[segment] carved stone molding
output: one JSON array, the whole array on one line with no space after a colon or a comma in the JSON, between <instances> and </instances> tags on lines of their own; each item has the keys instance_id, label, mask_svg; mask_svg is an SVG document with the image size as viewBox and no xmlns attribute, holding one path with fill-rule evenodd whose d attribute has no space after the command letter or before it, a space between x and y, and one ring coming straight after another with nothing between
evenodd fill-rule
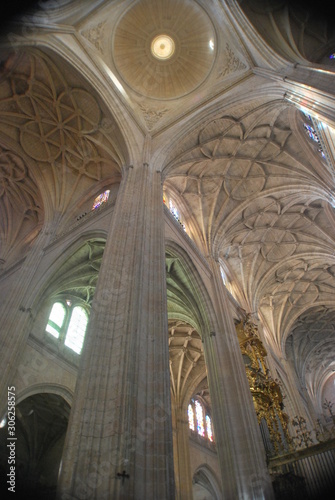
<instances>
[{"instance_id":1,"label":"carved stone molding","mask_svg":"<svg viewBox=\"0 0 335 500\"><path fill-rule=\"evenodd\" d=\"M35 235L37 227L43 218L42 202L38 187L32 179L25 164L22 159L12 152L0 148L0 208L2 216L0 222L0 255L3 265L9 256L12 260L23 246L30 233Z\"/></svg>"},{"instance_id":2,"label":"carved stone molding","mask_svg":"<svg viewBox=\"0 0 335 500\"><path fill-rule=\"evenodd\" d=\"M247 69L247 65L241 61L231 48L227 42L226 44L226 49L224 53L225 61L224 65L221 68L217 76L217 78L221 78L226 76L234 72L242 71L246 69Z\"/></svg>"},{"instance_id":3,"label":"carved stone molding","mask_svg":"<svg viewBox=\"0 0 335 500\"><path fill-rule=\"evenodd\" d=\"M148 130L152 130L154 127L162 118L168 111L168 109L166 108L158 110L144 106L145 105L140 105L141 110Z\"/></svg>"},{"instance_id":4,"label":"carved stone molding","mask_svg":"<svg viewBox=\"0 0 335 500\"><path fill-rule=\"evenodd\" d=\"M104 34L104 30L106 22L100 22L100 23L87 29L87 30L82 31L82 35L91 43L93 44L98 51L102 54L104 53L103 44L102 42Z\"/></svg>"}]
</instances>

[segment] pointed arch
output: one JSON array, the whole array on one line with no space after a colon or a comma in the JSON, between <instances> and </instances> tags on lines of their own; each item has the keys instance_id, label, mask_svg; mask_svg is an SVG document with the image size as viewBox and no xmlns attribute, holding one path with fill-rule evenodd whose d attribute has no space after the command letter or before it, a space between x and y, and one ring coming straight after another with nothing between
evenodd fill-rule
<instances>
[{"instance_id":1,"label":"pointed arch","mask_svg":"<svg viewBox=\"0 0 335 500\"><path fill-rule=\"evenodd\" d=\"M201 464L196 470L193 476L193 485L198 485L209 492L213 500L221 500L221 491L219 486L219 482L214 472L211 467L207 464Z\"/></svg>"},{"instance_id":2,"label":"pointed arch","mask_svg":"<svg viewBox=\"0 0 335 500\"><path fill-rule=\"evenodd\" d=\"M188 254L176 243L169 239L166 243L166 267L167 283L168 305L168 317L172 319L180 319L190 324L195 327L201 336L215 328L216 319L214 309L206 286L196 266Z\"/></svg>"}]
</instances>

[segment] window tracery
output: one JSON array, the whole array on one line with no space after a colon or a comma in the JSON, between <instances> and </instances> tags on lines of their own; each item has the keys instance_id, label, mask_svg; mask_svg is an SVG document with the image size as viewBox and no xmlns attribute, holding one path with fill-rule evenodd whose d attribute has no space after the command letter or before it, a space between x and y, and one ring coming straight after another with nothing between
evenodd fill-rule
<instances>
[{"instance_id":1,"label":"window tracery","mask_svg":"<svg viewBox=\"0 0 335 500\"><path fill-rule=\"evenodd\" d=\"M53 336L69 348L78 354L80 354L82 349L89 318L88 312L86 310L83 306L77 304L73 304L72 301L67 299L66 301L58 301L53 304L46 327L46 332Z\"/></svg>"},{"instance_id":2,"label":"window tracery","mask_svg":"<svg viewBox=\"0 0 335 500\"><path fill-rule=\"evenodd\" d=\"M192 399L188 406L188 419L189 429L194 432L198 435L212 442L214 441L213 431L211 418L206 409L203 403L198 399Z\"/></svg>"}]
</instances>

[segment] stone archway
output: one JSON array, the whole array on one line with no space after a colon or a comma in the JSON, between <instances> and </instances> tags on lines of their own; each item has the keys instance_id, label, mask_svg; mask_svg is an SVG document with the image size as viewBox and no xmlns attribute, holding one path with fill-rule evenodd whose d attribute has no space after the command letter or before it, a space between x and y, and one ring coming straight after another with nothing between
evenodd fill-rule
<instances>
[{"instance_id":1,"label":"stone archway","mask_svg":"<svg viewBox=\"0 0 335 500\"><path fill-rule=\"evenodd\" d=\"M208 468L199 468L195 473L193 477L193 500L217 500L221 497L218 496L218 488L216 482L212 473Z\"/></svg>"},{"instance_id":2,"label":"stone archway","mask_svg":"<svg viewBox=\"0 0 335 500\"><path fill-rule=\"evenodd\" d=\"M16 492L20 497L24 491L25 498L54 500L56 493L56 489L61 459L70 411L70 406L61 396L50 393L39 393L28 397L16 405L15 433L17 438L15 442ZM6 450L7 424L0 431L0 442L4 444L1 449ZM8 472L7 455L5 451L0 454L0 467Z\"/></svg>"}]
</instances>

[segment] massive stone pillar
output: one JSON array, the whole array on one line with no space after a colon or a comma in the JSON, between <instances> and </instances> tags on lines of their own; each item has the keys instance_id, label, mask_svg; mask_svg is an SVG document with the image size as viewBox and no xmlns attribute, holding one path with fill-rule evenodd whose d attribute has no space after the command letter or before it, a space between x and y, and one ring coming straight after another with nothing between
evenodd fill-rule
<instances>
[{"instance_id":1,"label":"massive stone pillar","mask_svg":"<svg viewBox=\"0 0 335 500\"><path fill-rule=\"evenodd\" d=\"M32 309L35 297L31 290L32 284L44 253L44 249L53 237L58 223L55 221L51 223L45 223L42 229L33 244L22 265L11 278L10 287L7 295L2 297L1 312L1 329L3 333L1 349L1 373L0 396L1 411L6 408L8 386L12 386L16 373L20 358L24 350L29 333L29 326L32 324L34 311Z\"/></svg>"},{"instance_id":2,"label":"massive stone pillar","mask_svg":"<svg viewBox=\"0 0 335 500\"><path fill-rule=\"evenodd\" d=\"M204 348L212 406L213 422L223 489L223 499L227 500L236 499L249 499L266 500L274 498L270 479L266 468L265 453L248 383L235 329L228 301L227 293L222 280L218 263L210 258L210 263L213 275L213 290L216 301L215 305L219 326L219 330L215 332L205 332L203 336Z\"/></svg>"},{"instance_id":3,"label":"massive stone pillar","mask_svg":"<svg viewBox=\"0 0 335 500\"><path fill-rule=\"evenodd\" d=\"M107 239L78 375L78 381L65 444L57 498L65 499L174 499L173 462L166 293L164 231L161 174L145 164L128 168L121 183Z\"/></svg>"},{"instance_id":4,"label":"massive stone pillar","mask_svg":"<svg viewBox=\"0 0 335 500\"><path fill-rule=\"evenodd\" d=\"M297 375L293 359L290 359L290 354L287 359L281 357L281 365L285 371L286 379L286 387L289 398L289 405L288 410L292 419L296 416L305 418L309 430L313 429L316 425L317 417L311 401L306 389ZM291 432L293 436L295 433L291 424Z\"/></svg>"},{"instance_id":5,"label":"massive stone pillar","mask_svg":"<svg viewBox=\"0 0 335 500\"><path fill-rule=\"evenodd\" d=\"M173 408L174 418L173 417L174 427L174 463L176 487L176 500L193 500L192 481L190 462L190 460L189 426L187 416L187 410L184 406L176 404Z\"/></svg>"}]
</instances>

